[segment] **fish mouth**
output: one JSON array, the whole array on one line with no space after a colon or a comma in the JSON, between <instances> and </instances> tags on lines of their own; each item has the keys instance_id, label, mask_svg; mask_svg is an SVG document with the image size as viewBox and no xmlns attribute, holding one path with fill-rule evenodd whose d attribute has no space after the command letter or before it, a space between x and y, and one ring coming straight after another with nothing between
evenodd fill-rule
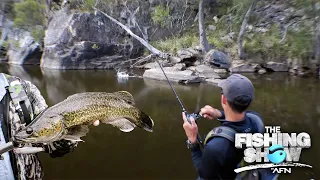
<instances>
[{"instance_id":1,"label":"fish mouth","mask_svg":"<svg viewBox=\"0 0 320 180\"><path fill-rule=\"evenodd\" d=\"M153 129L149 127L143 127L143 129L149 132L153 132Z\"/></svg>"},{"instance_id":2,"label":"fish mouth","mask_svg":"<svg viewBox=\"0 0 320 180\"><path fill-rule=\"evenodd\" d=\"M151 121L151 126L150 123L145 123L145 127L144 125L143 129L149 132L153 132L154 122L151 118L152 117L148 116L149 121Z\"/></svg>"},{"instance_id":3,"label":"fish mouth","mask_svg":"<svg viewBox=\"0 0 320 180\"><path fill-rule=\"evenodd\" d=\"M20 143L27 143L36 141L36 138L29 137L25 137L16 135L14 137L14 141Z\"/></svg>"}]
</instances>

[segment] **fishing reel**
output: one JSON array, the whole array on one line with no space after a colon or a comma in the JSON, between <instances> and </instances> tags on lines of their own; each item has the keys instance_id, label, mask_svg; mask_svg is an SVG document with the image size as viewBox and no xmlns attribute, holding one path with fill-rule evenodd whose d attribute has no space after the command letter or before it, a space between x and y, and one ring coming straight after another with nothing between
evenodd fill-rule
<instances>
[{"instance_id":1,"label":"fishing reel","mask_svg":"<svg viewBox=\"0 0 320 180\"><path fill-rule=\"evenodd\" d=\"M185 110L184 112L188 122L191 124L191 122L190 118L192 117L195 121L197 124L197 120L201 117L203 117L198 113L200 112L188 114ZM200 145L204 144L203 143L201 136L198 134L197 135L197 140Z\"/></svg>"},{"instance_id":2,"label":"fishing reel","mask_svg":"<svg viewBox=\"0 0 320 180\"><path fill-rule=\"evenodd\" d=\"M191 118L193 118L197 124L197 120L201 117L202 117L199 113L199 112L188 114L186 111L184 112L188 122L191 123L190 117Z\"/></svg>"}]
</instances>

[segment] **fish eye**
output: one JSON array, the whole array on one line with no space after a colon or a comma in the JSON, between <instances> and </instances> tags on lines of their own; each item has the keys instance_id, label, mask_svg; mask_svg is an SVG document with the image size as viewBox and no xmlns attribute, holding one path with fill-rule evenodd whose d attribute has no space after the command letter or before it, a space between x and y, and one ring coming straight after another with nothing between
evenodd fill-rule
<instances>
[{"instance_id":1,"label":"fish eye","mask_svg":"<svg viewBox=\"0 0 320 180\"><path fill-rule=\"evenodd\" d=\"M37 132L32 132L32 135L36 137L38 137L39 136Z\"/></svg>"},{"instance_id":2,"label":"fish eye","mask_svg":"<svg viewBox=\"0 0 320 180\"><path fill-rule=\"evenodd\" d=\"M30 127L29 126L26 130L27 135L28 134L32 134L33 133L33 129Z\"/></svg>"}]
</instances>

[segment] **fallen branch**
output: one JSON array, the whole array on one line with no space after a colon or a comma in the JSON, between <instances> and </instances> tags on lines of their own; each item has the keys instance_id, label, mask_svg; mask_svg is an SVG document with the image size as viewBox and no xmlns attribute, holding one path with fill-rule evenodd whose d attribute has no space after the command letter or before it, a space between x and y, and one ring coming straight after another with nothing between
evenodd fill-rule
<instances>
[{"instance_id":1,"label":"fallen branch","mask_svg":"<svg viewBox=\"0 0 320 180\"><path fill-rule=\"evenodd\" d=\"M155 48L146 41L132 32L129 28L124 25L112 17L98 9L94 7L95 10L98 11L104 15L112 21L117 24L121 27L128 33L133 37L136 39L152 52L155 55L161 58L163 58L165 59L169 57L169 55L168 53L164 53L159 50Z\"/></svg>"},{"instance_id":2,"label":"fallen branch","mask_svg":"<svg viewBox=\"0 0 320 180\"><path fill-rule=\"evenodd\" d=\"M149 55L139 60L132 65L132 67L136 66L138 64L139 65L143 62L144 62L148 61L152 59L152 55L153 54Z\"/></svg>"},{"instance_id":3,"label":"fallen branch","mask_svg":"<svg viewBox=\"0 0 320 180\"><path fill-rule=\"evenodd\" d=\"M138 26L137 27L141 33L144 39L146 40L148 39L144 33L141 29L138 23L136 22L135 17L136 13L139 11L139 7L136 9L134 13L132 13L130 9L129 9L127 5L127 1L123 1L123 4L126 8L130 15L130 19L132 20L134 26Z\"/></svg>"},{"instance_id":4,"label":"fallen branch","mask_svg":"<svg viewBox=\"0 0 320 180\"><path fill-rule=\"evenodd\" d=\"M285 27L284 31L283 36L279 43L284 43L287 33L287 31L289 27L290 26L296 22L292 22L287 25Z\"/></svg>"}]
</instances>

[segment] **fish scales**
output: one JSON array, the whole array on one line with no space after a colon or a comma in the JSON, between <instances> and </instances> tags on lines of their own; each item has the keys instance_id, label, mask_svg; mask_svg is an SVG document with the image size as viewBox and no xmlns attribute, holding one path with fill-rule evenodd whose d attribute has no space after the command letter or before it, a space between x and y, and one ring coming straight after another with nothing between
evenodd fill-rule
<instances>
[{"instance_id":1,"label":"fish scales","mask_svg":"<svg viewBox=\"0 0 320 180\"><path fill-rule=\"evenodd\" d=\"M100 120L111 119L109 120L115 119L120 116L130 118L130 120L139 118L139 112L136 108L132 107L128 108L121 108L106 106L94 106L89 108L64 114L64 117L63 121L66 127L70 127L82 124L88 124L92 122L92 120Z\"/></svg>"}]
</instances>

